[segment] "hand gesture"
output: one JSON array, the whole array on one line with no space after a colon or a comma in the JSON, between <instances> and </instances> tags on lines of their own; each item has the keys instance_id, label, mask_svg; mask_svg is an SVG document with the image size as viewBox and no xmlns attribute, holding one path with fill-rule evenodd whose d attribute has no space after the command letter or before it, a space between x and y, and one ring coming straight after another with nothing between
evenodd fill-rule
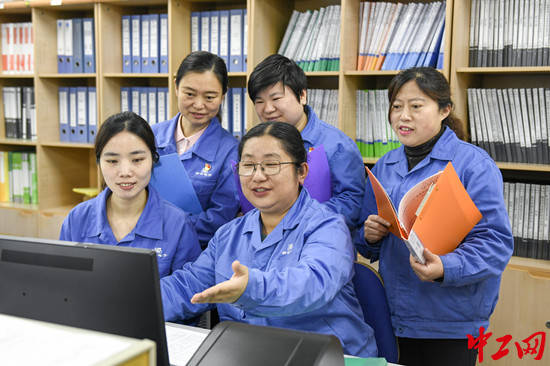
<instances>
[{"instance_id":1,"label":"hand gesture","mask_svg":"<svg viewBox=\"0 0 550 366\"><path fill-rule=\"evenodd\" d=\"M249 272L247 267L243 265L236 259L232 264L232 268L234 273L231 279L220 283L194 295L191 299L191 303L195 304L202 303L233 303L242 295L246 288L249 277Z\"/></svg>"}]
</instances>

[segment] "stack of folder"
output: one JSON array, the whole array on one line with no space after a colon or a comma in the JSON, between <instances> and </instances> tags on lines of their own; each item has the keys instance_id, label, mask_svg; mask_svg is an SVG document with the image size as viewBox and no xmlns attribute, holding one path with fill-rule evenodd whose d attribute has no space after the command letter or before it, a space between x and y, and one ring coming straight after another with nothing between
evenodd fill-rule
<instances>
[{"instance_id":1,"label":"stack of folder","mask_svg":"<svg viewBox=\"0 0 550 366\"><path fill-rule=\"evenodd\" d=\"M144 87L121 87L121 112L131 111L139 115L151 125L167 120L169 118L168 109L168 88Z\"/></svg>"},{"instance_id":2,"label":"stack of folder","mask_svg":"<svg viewBox=\"0 0 550 366\"><path fill-rule=\"evenodd\" d=\"M36 111L35 104L34 87L12 87L4 86L2 90L4 110L5 132L5 137L10 138L32 140L36 140Z\"/></svg>"},{"instance_id":3,"label":"stack of folder","mask_svg":"<svg viewBox=\"0 0 550 366\"><path fill-rule=\"evenodd\" d=\"M29 204L38 204L38 199L37 165L35 152L14 152L0 151L0 202L7 202Z\"/></svg>"},{"instance_id":4,"label":"stack of folder","mask_svg":"<svg viewBox=\"0 0 550 366\"><path fill-rule=\"evenodd\" d=\"M122 72L127 73L168 73L168 21L167 14L143 14L141 15L124 15L121 20L122 36Z\"/></svg>"},{"instance_id":5,"label":"stack of folder","mask_svg":"<svg viewBox=\"0 0 550 366\"><path fill-rule=\"evenodd\" d=\"M74 18L72 19L57 19L57 55L58 73L95 73L96 69L95 56L94 18Z\"/></svg>"},{"instance_id":6,"label":"stack of folder","mask_svg":"<svg viewBox=\"0 0 550 366\"><path fill-rule=\"evenodd\" d=\"M33 51L34 41L32 23L28 22L25 23L1 23L2 50L2 73L7 74L24 74L33 73Z\"/></svg>"},{"instance_id":7,"label":"stack of folder","mask_svg":"<svg viewBox=\"0 0 550 366\"><path fill-rule=\"evenodd\" d=\"M59 103L59 120L60 142L93 143L95 139L95 135L97 131L97 110L96 87L61 87L58 89Z\"/></svg>"},{"instance_id":8,"label":"stack of folder","mask_svg":"<svg viewBox=\"0 0 550 366\"><path fill-rule=\"evenodd\" d=\"M221 110L221 121L222 127L239 139L246 133L246 120L247 120L245 104L247 93L245 88L229 88L222 105Z\"/></svg>"}]
</instances>

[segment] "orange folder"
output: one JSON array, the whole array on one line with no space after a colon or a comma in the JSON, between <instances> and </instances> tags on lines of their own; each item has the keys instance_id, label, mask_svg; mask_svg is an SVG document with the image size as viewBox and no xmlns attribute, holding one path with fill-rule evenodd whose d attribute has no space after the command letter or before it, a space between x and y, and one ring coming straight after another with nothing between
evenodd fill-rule
<instances>
[{"instance_id":1,"label":"orange folder","mask_svg":"<svg viewBox=\"0 0 550 366\"><path fill-rule=\"evenodd\" d=\"M410 189L401 199L397 213L389 197L380 183L366 166L367 173L374 192L379 216L383 218L390 223L389 231L404 241L414 258L421 263L425 263L423 252L424 247L428 248L433 254L444 255L454 250L471 230L481 219L482 215L466 191L450 161L445 169L423 180Z\"/></svg>"}]
</instances>

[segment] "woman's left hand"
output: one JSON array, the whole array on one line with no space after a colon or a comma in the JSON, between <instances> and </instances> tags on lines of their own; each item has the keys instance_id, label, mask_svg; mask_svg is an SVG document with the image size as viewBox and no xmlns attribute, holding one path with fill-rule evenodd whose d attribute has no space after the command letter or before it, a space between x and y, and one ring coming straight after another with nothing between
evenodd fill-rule
<instances>
[{"instance_id":1,"label":"woman's left hand","mask_svg":"<svg viewBox=\"0 0 550 366\"><path fill-rule=\"evenodd\" d=\"M195 304L198 303L233 303L244 293L249 279L249 272L247 266L241 265L239 261L235 260L232 264L232 268L234 273L231 279L220 283L194 295L191 299L191 303Z\"/></svg>"},{"instance_id":2,"label":"woman's left hand","mask_svg":"<svg viewBox=\"0 0 550 366\"><path fill-rule=\"evenodd\" d=\"M437 279L443 278L444 274L444 269L443 264L439 256L432 253L426 248L424 248L424 252L425 264L420 263L415 260L411 254L409 257L410 263L413 270L420 280L425 281L433 281Z\"/></svg>"}]
</instances>

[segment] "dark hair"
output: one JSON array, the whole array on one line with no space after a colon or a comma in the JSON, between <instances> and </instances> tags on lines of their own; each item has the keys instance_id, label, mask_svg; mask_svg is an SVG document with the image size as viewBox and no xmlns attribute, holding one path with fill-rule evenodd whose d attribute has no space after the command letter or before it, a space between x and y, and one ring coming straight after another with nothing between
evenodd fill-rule
<instances>
[{"instance_id":1,"label":"dark hair","mask_svg":"<svg viewBox=\"0 0 550 366\"><path fill-rule=\"evenodd\" d=\"M249 79L247 88L250 99L254 102L258 94L266 88L282 81L283 86L288 86L293 92L298 101L300 101L300 97L304 90L307 90L307 78L303 70L293 61L284 56L278 54L274 54L267 57L256 66L252 72Z\"/></svg>"},{"instance_id":2,"label":"dark hair","mask_svg":"<svg viewBox=\"0 0 550 366\"><path fill-rule=\"evenodd\" d=\"M389 107L388 118L391 112L391 107L399 91L405 83L414 80L421 91L437 103L440 109L450 106L451 110L448 116L442 122L454 131L458 138L464 140L466 139L466 135L462 121L454 114L453 109L454 105L451 99L450 86L444 75L432 67L414 67L399 72L392 80L388 88Z\"/></svg>"},{"instance_id":3,"label":"dark hair","mask_svg":"<svg viewBox=\"0 0 550 366\"><path fill-rule=\"evenodd\" d=\"M159 155L156 150L154 133L148 123L141 117L133 112L128 111L115 114L107 118L102 124L96 136L95 143L96 162L99 163L102 152L105 146L110 140L112 138L120 132L127 131L137 136L142 139L149 149L152 155L153 164L159 160Z\"/></svg>"},{"instance_id":4,"label":"dark hair","mask_svg":"<svg viewBox=\"0 0 550 366\"><path fill-rule=\"evenodd\" d=\"M290 155L298 168L300 167L302 163L307 162L307 156L302 138L300 132L292 124L277 122L264 122L255 126L246 133L241 140L238 149L239 161L241 158L244 146L249 139L266 135L272 136L278 140L286 153Z\"/></svg>"},{"instance_id":5,"label":"dark hair","mask_svg":"<svg viewBox=\"0 0 550 366\"><path fill-rule=\"evenodd\" d=\"M187 55L181 63L177 72L175 81L178 86L183 77L188 73L192 72L199 73L203 73L208 71L212 71L222 86L222 94L226 95L228 84L228 77L226 64L223 59L216 55L206 51L196 51Z\"/></svg>"}]
</instances>

